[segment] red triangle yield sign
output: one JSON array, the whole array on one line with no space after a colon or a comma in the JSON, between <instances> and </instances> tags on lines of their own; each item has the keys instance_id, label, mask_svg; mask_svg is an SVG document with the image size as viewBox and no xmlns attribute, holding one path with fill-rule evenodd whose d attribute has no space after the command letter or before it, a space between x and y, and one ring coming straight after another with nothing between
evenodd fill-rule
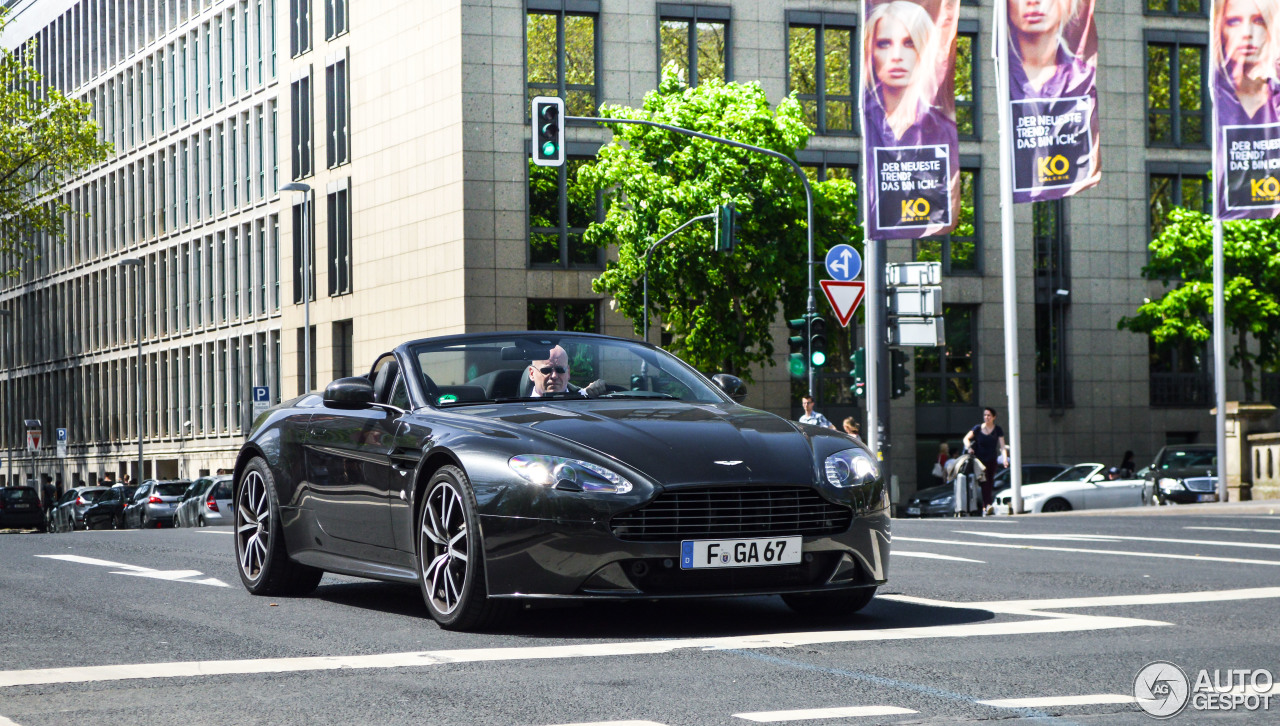
<instances>
[{"instance_id":1,"label":"red triangle yield sign","mask_svg":"<svg viewBox=\"0 0 1280 726\"><path fill-rule=\"evenodd\" d=\"M819 280L820 284L825 295L841 326L847 326L852 318L864 295L866 283L854 281Z\"/></svg>"}]
</instances>

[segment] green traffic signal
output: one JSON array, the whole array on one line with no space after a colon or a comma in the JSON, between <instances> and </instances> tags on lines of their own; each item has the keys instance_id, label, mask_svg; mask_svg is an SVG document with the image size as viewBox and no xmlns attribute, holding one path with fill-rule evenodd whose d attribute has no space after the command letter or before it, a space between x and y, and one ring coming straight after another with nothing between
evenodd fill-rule
<instances>
[{"instance_id":1,"label":"green traffic signal","mask_svg":"<svg viewBox=\"0 0 1280 726\"><path fill-rule=\"evenodd\" d=\"M911 388L907 385L906 380L909 374L906 368L907 358L906 351L896 350L891 350L891 398L896 399L902 397Z\"/></svg>"},{"instance_id":2,"label":"green traffic signal","mask_svg":"<svg viewBox=\"0 0 1280 726\"><path fill-rule=\"evenodd\" d=\"M791 377L799 379L804 378L806 370L806 361L809 357L808 350L808 340L806 336L807 318L791 319L787 322L788 328L794 333L787 339L791 352L788 365Z\"/></svg>"},{"instance_id":3,"label":"green traffic signal","mask_svg":"<svg viewBox=\"0 0 1280 726\"><path fill-rule=\"evenodd\" d=\"M740 223L741 213L735 211L733 203L717 207L715 251L732 252L736 244L737 231Z\"/></svg>"},{"instance_id":4,"label":"green traffic signal","mask_svg":"<svg viewBox=\"0 0 1280 726\"><path fill-rule=\"evenodd\" d=\"M865 397L866 387L865 348L857 348L849 358L852 364L850 373L853 380L850 390L856 397Z\"/></svg>"},{"instance_id":5,"label":"green traffic signal","mask_svg":"<svg viewBox=\"0 0 1280 726\"><path fill-rule=\"evenodd\" d=\"M544 166L559 166L564 164L564 153L563 140L564 132L563 99L556 97L537 97L533 99L531 112L533 127L533 138L532 143L533 159L536 164Z\"/></svg>"},{"instance_id":6,"label":"green traffic signal","mask_svg":"<svg viewBox=\"0 0 1280 726\"><path fill-rule=\"evenodd\" d=\"M789 363L788 363L790 375L794 378L800 379L804 378L805 372L805 364L802 354L798 353L794 353L789 356Z\"/></svg>"},{"instance_id":7,"label":"green traffic signal","mask_svg":"<svg viewBox=\"0 0 1280 726\"><path fill-rule=\"evenodd\" d=\"M811 364L815 369L826 364L826 348L827 344L825 319L814 314L809 321L809 356Z\"/></svg>"}]
</instances>

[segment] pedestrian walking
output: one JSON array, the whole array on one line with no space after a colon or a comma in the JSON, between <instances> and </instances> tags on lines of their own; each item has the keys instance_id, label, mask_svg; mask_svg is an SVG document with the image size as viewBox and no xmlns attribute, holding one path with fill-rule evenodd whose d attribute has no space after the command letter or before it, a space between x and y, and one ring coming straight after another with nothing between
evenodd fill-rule
<instances>
[{"instance_id":1,"label":"pedestrian walking","mask_svg":"<svg viewBox=\"0 0 1280 726\"><path fill-rule=\"evenodd\" d=\"M798 420L800 423L807 424L829 428L835 430L834 425L822 414L814 410L815 402L813 396L808 394L802 397L802 406L805 412Z\"/></svg>"},{"instance_id":2,"label":"pedestrian walking","mask_svg":"<svg viewBox=\"0 0 1280 726\"><path fill-rule=\"evenodd\" d=\"M998 465L1007 448L1004 438L1004 432L996 422L996 409L988 407L983 409L983 422L973 427L965 436L963 441L966 451L971 452L983 464L984 470L981 486L984 508L991 507L994 501L994 480Z\"/></svg>"},{"instance_id":3,"label":"pedestrian walking","mask_svg":"<svg viewBox=\"0 0 1280 726\"><path fill-rule=\"evenodd\" d=\"M942 485L946 483L947 479L947 464L950 457L950 452L949 445L943 441L940 445L937 460L931 472L935 485Z\"/></svg>"},{"instance_id":4,"label":"pedestrian walking","mask_svg":"<svg viewBox=\"0 0 1280 726\"><path fill-rule=\"evenodd\" d=\"M851 436L860 443L862 443L860 437L860 427L853 417L846 417L841 424L845 433Z\"/></svg>"}]
</instances>

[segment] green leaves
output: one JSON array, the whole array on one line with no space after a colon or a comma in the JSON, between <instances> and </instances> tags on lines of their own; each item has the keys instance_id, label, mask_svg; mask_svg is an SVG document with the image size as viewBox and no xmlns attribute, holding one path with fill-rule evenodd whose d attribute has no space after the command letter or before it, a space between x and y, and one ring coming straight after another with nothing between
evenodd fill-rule
<instances>
[{"instance_id":1,"label":"green leaves","mask_svg":"<svg viewBox=\"0 0 1280 726\"><path fill-rule=\"evenodd\" d=\"M641 326L644 253L653 242L691 218L714 211L715 206L731 202L742 214L738 245L732 255L713 254L713 222L694 224L652 251L649 260L650 314L672 337L671 349L705 372L727 371L749 379L749 367L771 361L774 349L770 326L782 304L786 310L803 310L807 280L806 209L802 183L786 162L754 152L642 125L612 124L613 141L601 149L595 162L582 166L575 183L606 191L606 219L587 228L586 242L598 246L617 245L618 256L593 283L593 290L613 296L612 306ZM599 113L602 117L652 120L771 149L791 157L808 142L810 133L798 101L788 97L774 110L759 84L724 83L711 78L690 89L677 73L668 72L657 90L647 94L640 109L606 105ZM814 185L816 255L838 242L862 240L856 213L856 190L852 181L835 179Z\"/></svg>"}]
</instances>

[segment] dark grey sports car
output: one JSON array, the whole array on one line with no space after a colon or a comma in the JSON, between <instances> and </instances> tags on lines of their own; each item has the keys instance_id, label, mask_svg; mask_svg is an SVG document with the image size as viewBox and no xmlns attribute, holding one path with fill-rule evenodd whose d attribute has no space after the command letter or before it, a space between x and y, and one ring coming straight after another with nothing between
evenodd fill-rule
<instances>
[{"instance_id":1,"label":"dark grey sports car","mask_svg":"<svg viewBox=\"0 0 1280 726\"><path fill-rule=\"evenodd\" d=\"M321 395L304 395L259 415L235 465L235 540L241 578L249 592L266 595L310 592L325 571L420 585L430 613L444 628L483 628L520 599L659 598L778 593L797 611L830 615L851 614L869 603L888 570L889 517L887 491L871 453L850 437L740 405L742 382L723 373L709 380L670 354L647 344L597 335L546 332L446 336L409 342L378 358L368 376L334 380Z\"/></svg>"}]
</instances>

